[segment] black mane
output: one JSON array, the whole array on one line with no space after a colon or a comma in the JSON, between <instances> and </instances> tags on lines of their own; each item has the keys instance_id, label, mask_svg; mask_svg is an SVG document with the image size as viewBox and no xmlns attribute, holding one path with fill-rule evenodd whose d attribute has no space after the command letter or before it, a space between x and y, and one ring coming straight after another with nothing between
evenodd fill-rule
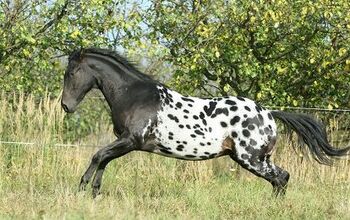
<instances>
[{"instance_id":1,"label":"black mane","mask_svg":"<svg viewBox=\"0 0 350 220\"><path fill-rule=\"evenodd\" d=\"M94 48L87 48L83 49L78 49L74 51L70 54L68 59L69 61L74 60L80 59L84 54L89 53L97 54L109 57L111 58L123 66L129 71L134 74L138 76L142 79L148 81L154 81L154 79L150 76L145 74L139 70L138 69L135 64L129 61L124 57L117 53L117 52L110 49Z\"/></svg>"}]
</instances>

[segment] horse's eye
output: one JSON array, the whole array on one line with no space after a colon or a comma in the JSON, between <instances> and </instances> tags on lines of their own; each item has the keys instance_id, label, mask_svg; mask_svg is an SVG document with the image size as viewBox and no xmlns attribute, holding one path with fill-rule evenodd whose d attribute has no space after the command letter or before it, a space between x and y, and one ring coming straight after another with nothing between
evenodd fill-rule
<instances>
[{"instance_id":1,"label":"horse's eye","mask_svg":"<svg viewBox=\"0 0 350 220\"><path fill-rule=\"evenodd\" d=\"M96 68L98 67L94 64L89 64L89 67L92 68Z\"/></svg>"},{"instance_id":2,"label":"horse's eye","mask_svg":"<svg viewBox=\"0 0 350 220\"><path fill-rule=\"evenodd\" d=\"M74 76L79 70L80 72L80 67L79 67L74 70L70 72L70 76Z\"/></svg>"}]
</instances>

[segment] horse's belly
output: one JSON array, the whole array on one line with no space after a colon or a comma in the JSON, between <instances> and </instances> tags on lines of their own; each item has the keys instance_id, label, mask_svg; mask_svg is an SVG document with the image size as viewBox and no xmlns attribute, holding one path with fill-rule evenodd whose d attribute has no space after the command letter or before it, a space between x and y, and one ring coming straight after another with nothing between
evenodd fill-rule
<instances>
[{"instance_id":1,"label":"horse's belly","mask_svg":"<svg viewBox=\"0 0 350 220\"><path fill-rule=\"evenodd\" d=\"M210 142L205 142L207 143L201 142L198 146L196 145L190 145L185 141L178 141L174 143L160 143L156 144L155 149L154 147L153 153L169 157L178 158L176 159L193 160L204 160L214 158L222 155L222 147L217 145L216 143Z\"/></svg>"},{"instance_id":2,"label":"horse's belly","mask_svg":"<svg viewBox=\"0 0 350 220\"><path fill-rule=\"evenodd\" d=\"M164 124L159 124L157 128L157 132L155 134L157 143L155 148L153 152L162 155L169 157L173 157L181 159L190 160L202 160L214 158L222 155L224 138L228 136L227 132L213 128L209 133L209 129L197 128L193 129L179 128L177 124L173 124L172 121Z\"/></svg>"}]
</instances>

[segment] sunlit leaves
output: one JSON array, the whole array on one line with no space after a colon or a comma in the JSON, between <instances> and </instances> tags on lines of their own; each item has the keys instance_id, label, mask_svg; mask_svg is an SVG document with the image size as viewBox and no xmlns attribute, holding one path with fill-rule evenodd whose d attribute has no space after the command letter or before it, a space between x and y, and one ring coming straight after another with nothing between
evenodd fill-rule
<instances>
[{"instance_id":1,"label":"sunlit leaves","mask_svg":"<svg viewBox=\"0 0 350 220\"><path fill-rule=\"evenodd\" d=\"M55 57L60 55L64 55L77 48L93 46L110 47L117 47L124 43L120 40L126 35L127 31L132 32L136 29L136 25L140 20L140 16L135 12L130 12L129 16L125 13L130 10L126 6L130 3L125 1L99 0L78 1L66 0L49 1L39 0L29 1L20 0L10 3L13 1L1 1L0 13L0 88L7 90L11 90L11 88L40 93L48 87L53 93L58 94L61 81L63 68Z\"/></svg>"},{"instance_id":2,"label":"sunlit leaves","mask_svg":"<svg viewBox=\"0 0 350 220\"><path fill-rule=\"evenodd\" d=\"M262 1L210 1L194 1L194 5L186 1L155 1L145 15L147 22L152 29L149 37L156 40L162 45L169 49L170 53L167 57L167 61L177 67L174 80L171 85L175 86L181 91L194 94L201 90L203 94L222 95L228 94L248 96L270 105L312 106L333 104L331 106L350 106L349 100L350 94L348 87L350 80L349 72L350 66L346 62L349 57L349 29L350 9L347 1L339 1L335 2L326 0L314 1L260 0Z\"/></svg>"},{"instance_id":3,"label":"sunlit leaves","mask_svg":"<svg viewBox=\"0 0 350 220\"><path fill-rule=\"evenodd\" d=\"M75 48L93 46L111 47L127 54L147 64L146 72L150 74L163 74L160 78L171 86L186 94L207 95L241 95L256 99L266 105L315 106L350 106L349 74L350 68L350 7L347 0L335 1L326 0L310 1L272 0L248 1L179 1L175 0L147 1L131 1L97 0L79 1L63 0L47 2L43 0L27 1L16 1L18 9L7 11L0 7L0 58L1 88L19 82L19 87L29 90L43 90L47 86L58 87L62 71L56 60L50 58L70 51ZM68 3L66 10L61 9Z\"/></svg>"}]
</instances>

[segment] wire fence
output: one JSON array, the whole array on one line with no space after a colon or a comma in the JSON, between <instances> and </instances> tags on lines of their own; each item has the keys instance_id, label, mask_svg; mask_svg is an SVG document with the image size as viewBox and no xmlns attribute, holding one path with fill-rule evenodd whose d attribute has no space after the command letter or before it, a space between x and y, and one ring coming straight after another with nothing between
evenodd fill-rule
<instances>
[{"instance_id":1,"label":"wire fence","mask_svg":"<svg viewBox=\"0 0 350 220\"><path fill-rule=\"evenodd\" d=\"M4 141L0 140L0 144L9 145L17 145L28 146L32 146L36 145L36 146L40 145L44 146L48 145L46 143L32 142L13 141ZM59 143L55 143L50 146L59 147L92 147L97 148L102 146L91 145L85 144L69 144Z\"/></svg>"},{"instance_id":2,"label":"wire fence","mask_svg":"<svg viewBox=\"0 0 350 220\"><path fill-rule=\"evenodd\" d=\"M287 107L274 106L274 107L269 106L268 108L273 109L279 109L283 108L286 109L295 110L299 112L313 112L319 115L325 116L321 114L325 112L330 113L338 116L335 118L342 118L340 127L341 131L337 130L342 134L337 135L337 140L332 140L333 142L338 143L348 143L350 146L350 110L344 109L337 109L329 110L331 109L309 108ZM0 140L0 145L6 145L29 146L43 146L48 145L48 143L34 142L30 142L19 140ZM99 148L104 145L99 145L80 143L78 142L73 144L71 143L50 143L49 145L53 147L80 147ZM334 129L333 127L328 129Z\"/></svg>"},{"instance_id":3,"label":"wire fence","mask_svg":"<svg viewBox=\"0 0 350 220\"><path fill-rule=\"evenodd\" d=\"M333 109L317 107L312 108L304 107L299 107L281 106L266 106L266 108L271 109L286 109L291 110L304 111L308 111L325 112L331 112L335 113L344 112L344 113L349 112L350 114L350 109Z\"/></svg>"},{"instance_id":4,"label":"wire fence","mask_svg":"<svg viewBox=\"0 0 350 220\"><path fill-rule=\"evenodd\" d=\"M333 109L317 107L313 108L302 107L280 106L265 106L266 108L274 110L283 110L310 114L314 115L322 120L327 127L328 131L334 131L332 137L332 143L344 143L350 146L350 109ZM76 140L72 143L66 143L62 142L52 143L51 141L47 142L48 141L44 142L38 141L39 142L22 140L16 136L17 138L3 136L0 129L0 145L32 146L41 146L48 145L54 147L89 147L98 148L102 146L100 143L96 144L87 144L81 140ZM60 109L59 103L60 97L52 98L49 93L44 97L36 97L30 94L22 93L23 100L16 100L23 109L24 107L23 102L25 102L27 98L25 97L32 97L36 103L39 100L45 102L55 100L55 106L47 107L47 110L53 110L50 108L55 108ZM104 98L100 92L96 91L89 94L85 99L94 101L97 100L102 100L99 104L103 105L105 110L108 111L110 110L104 100ZM16 96L16 93L0 92L0 96L2 93L2 97L7 97ZM113 136L112 134L106 139L112 140ZM33 111L37 111L36 107L32 107ZM79 137L78 132L73 136ZM6 120L8 116L2 116ZM26 115L22 115L21 117L26 117ZM11 126L11 123L8 123L8 126ZM97 115L101 112L96 112ZM22 111L17 109L16 109L16 111ZM104 123L111 123L109 121ZM14 131L17 128L13 128ZM70 132L74 132L74 130Z\"/></svg>"}]
</instances>

